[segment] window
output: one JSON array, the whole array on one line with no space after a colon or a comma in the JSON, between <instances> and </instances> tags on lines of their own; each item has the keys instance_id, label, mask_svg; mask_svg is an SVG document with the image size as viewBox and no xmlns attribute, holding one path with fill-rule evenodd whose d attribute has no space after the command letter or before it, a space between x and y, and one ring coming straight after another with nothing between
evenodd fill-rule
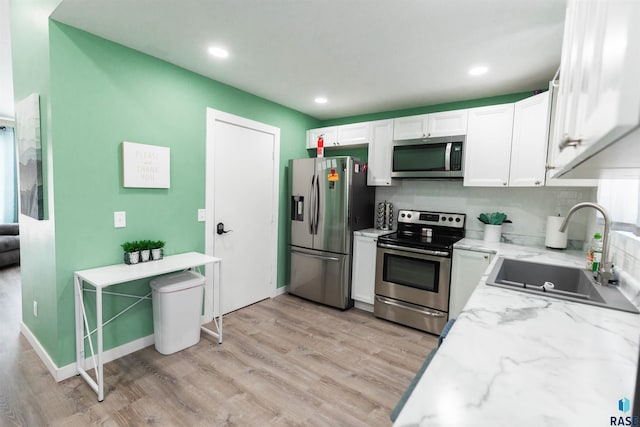
<instances>
[{"instance_id":1,"label":"window","mask_svg":"<svg viewBox=\"0 0 640 427\"><path fill-rule=\"evenodd\" d=\"M631 231L638 235L640 228L640 179L603 179L599 181L597 196L598 203L605 207L610 214L614 229Z\"/></svg>"}]
</instances>

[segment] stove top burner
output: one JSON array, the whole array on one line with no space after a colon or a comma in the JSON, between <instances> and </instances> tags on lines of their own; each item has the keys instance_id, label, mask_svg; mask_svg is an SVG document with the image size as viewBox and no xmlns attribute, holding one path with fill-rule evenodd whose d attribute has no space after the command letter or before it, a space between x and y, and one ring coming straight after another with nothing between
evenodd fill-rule
<instances>
[{"instance_id":1,"label":"stove top burner","mask_svg":"<svg viewBox=\"0 0 640 427\"><path fill-rule=\"evenodd\" d=\"M398 231L395 233L379 237L379 242L422 249L438 249L451 250L454 243L465 237L465 226L466 214L461 214L434 212L400 210L398 213Z\"/></svg>"}]
</instances>

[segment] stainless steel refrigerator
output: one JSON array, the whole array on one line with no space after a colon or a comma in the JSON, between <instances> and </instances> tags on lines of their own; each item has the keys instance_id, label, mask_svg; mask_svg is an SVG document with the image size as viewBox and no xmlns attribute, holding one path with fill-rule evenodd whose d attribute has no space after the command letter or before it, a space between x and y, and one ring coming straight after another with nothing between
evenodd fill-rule
<instances>
[{"instance_id":1,"label":"stainless steel refrigerator","mask_svg":"<svg viewBox=\"0 0 640 427\"><path fill-rule=\"evenodd\" d=\"M290 239L291 271L289 293L337 308L346 309L353 305L351 297L351 261L353 245L353 231L372 227L374 212L374 188L366 186L366 164L353 157L344 156L340 157L298 159L289 161L290 215L291 222Z\"/></svg>"}]
</instances>

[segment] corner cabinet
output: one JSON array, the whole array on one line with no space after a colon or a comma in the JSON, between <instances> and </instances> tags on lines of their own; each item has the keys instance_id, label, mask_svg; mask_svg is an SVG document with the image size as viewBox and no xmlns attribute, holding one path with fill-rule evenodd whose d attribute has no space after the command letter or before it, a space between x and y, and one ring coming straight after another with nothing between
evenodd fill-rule
<instances>
[{"instance_id":1,"label":"corner cabinet","mask_svg":"<svg viewBox=\"0 0 640 427\"><path fill-rule=\"evenodd\" d=\"M457 317L463 309L471 295L481 280L493 258L494 253L481 252L468 250L454 249L453 252L449 310L449 319Z\"/></svg>"},{"instance_id":2,"label":"corner cabinet","mask_svg":"<svg viewBox=\"0 0 640 427\"><path fill-rule=\"evenodd\" d=\"M392 165L393 120L383 120L379 121L371 122L371 139L368 150L368 160L367 185L372 186L388 186L392 185L391 171Z\"/></svg>"},{"instance_id":3,"label":"corner cabinet","mask_svg":"<svg viewBox=\"0 0 640 427\"><path fill-rule=\"evenodd\" d=\"M468 110L464 109L404 117L394 119L394 129L393 140L399 140L414 139L436 137L458 135L465 135L467 131Z\"/></svg>"},{"instance_id":4,"label":"corner cabinet","mask_svg":"<svg viewBox=\"0 0 640 427\"><path fill-rule=\"evenodd\" d=\"M352 267L352 286L351 293L357 307L373 312L373 308L375 293L375 273L376 263L377 237L365 234L361 232L354 232L353 256Z\"/></svg>"},{"instance_id":5,"label":"corner cabinet","mask_svg":"<svg viewBox=\"0 0 640 427\"><path fill-rule=\"evenodd\" d=\"M626 0L590 1L568 0L561 60L557 109L551 143L553 165L552 176L567 178L590 178L626 176L640 176L640 145L637 141L640 137L640 86L637 81L640 74L640 26L640 2Z\"/></svg>"},{"instance_id":6,"label":"corner cabinet","mask_svg":"<svg viewBox=\"0 0 640 427\"><path fill-rule=\"evenodd\" d=\"M532 187L544 185L545 181L547 154L547 144L549 109L550 104L548 91L516 102L514 108L513 134L511 144L511 153L509 179L509 187Z\"/></svg>"}]
</instances>

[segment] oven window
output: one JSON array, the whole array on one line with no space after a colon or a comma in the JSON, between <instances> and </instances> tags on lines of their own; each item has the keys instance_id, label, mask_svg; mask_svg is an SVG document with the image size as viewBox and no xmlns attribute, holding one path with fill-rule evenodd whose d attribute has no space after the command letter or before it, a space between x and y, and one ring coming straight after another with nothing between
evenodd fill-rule
<instances>
[{"instance_id":1,"label":"oven window","mask_svg":"<svg viewBox=\"0 0 640 427\"><path fill-rule=\"evenodd\" d=\"M438 292L439 272L439 263L422 259L389 254L384 254L383 281L407 286L436 293Z\"/></svg>"},{"instance_id":2,"label":"oven window","mask_svg":"<svg viewBox=\"0 0 640 427\"><path fill-rule=\"evenodd\" d=\"M428 171L445 171L445 159L446 143L439 143L437 144L427 144L403 146L395 146L393 149L393 171L397 172Z\"/></svg>"}]
</instances>

